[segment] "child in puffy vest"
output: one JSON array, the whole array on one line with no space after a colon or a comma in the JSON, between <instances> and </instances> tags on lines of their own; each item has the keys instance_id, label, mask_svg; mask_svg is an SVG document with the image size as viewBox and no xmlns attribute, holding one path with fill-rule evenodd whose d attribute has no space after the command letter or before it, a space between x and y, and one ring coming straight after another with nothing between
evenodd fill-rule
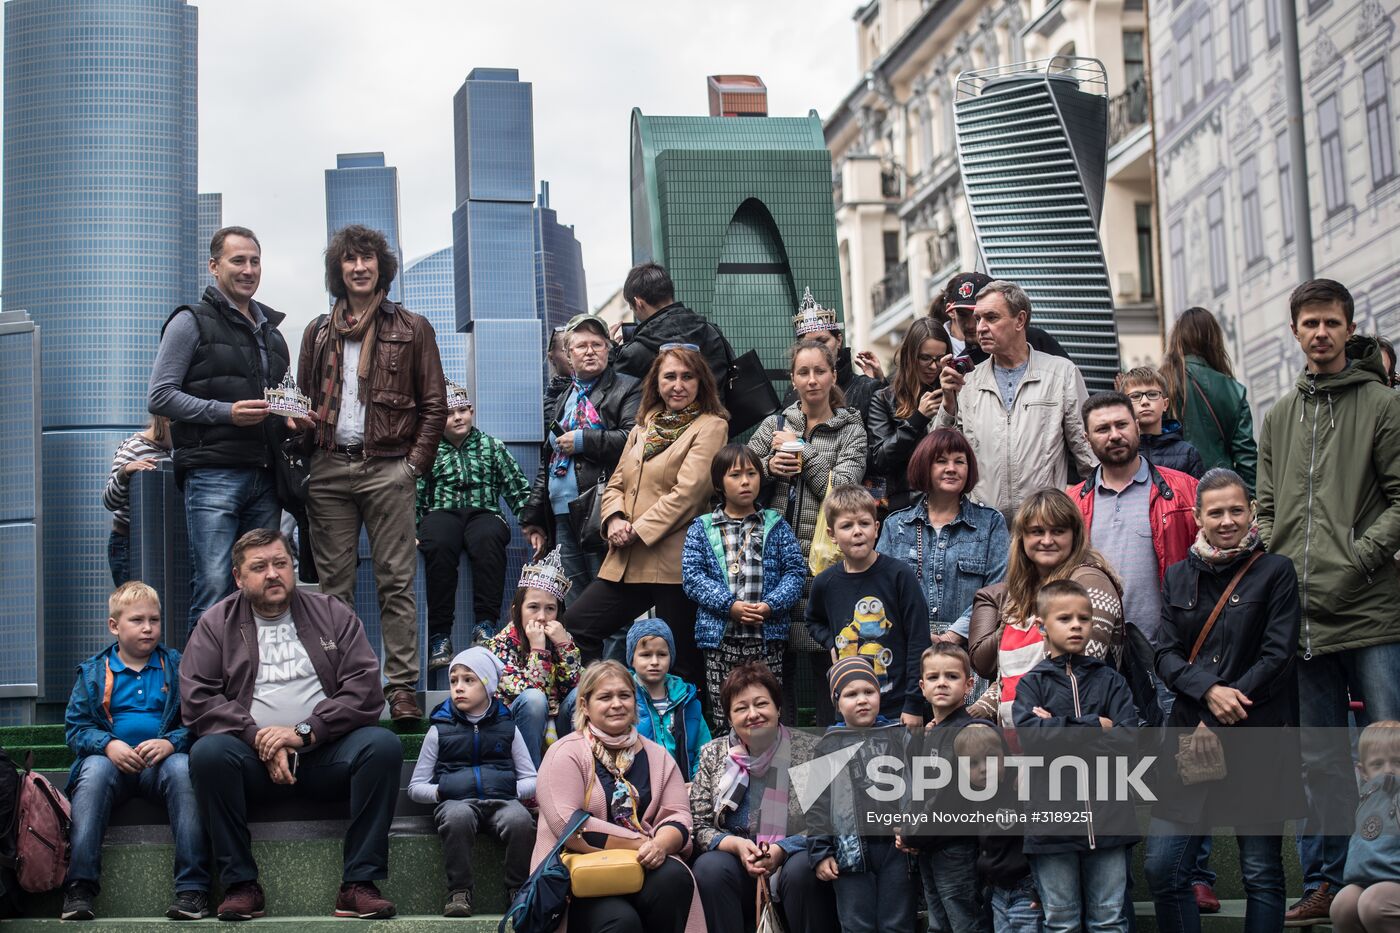
<instances>
[{"instance_id":1,"label":"child in puffy vest","mask_svg":"<svg viewBox=\"0 0 1400 933\"><path fill-rule=\"evenodd\" d=\"M442 843L448 890L444 917L469 917L472 913L473 884L472 851L478 832L489 832L503 841L506 851L504 876L507 902L514 899L515 890L526 880L535 833L534 820L520 800L534 795L537 774L527 747L506 706L495 697L500 668L497 658L479 645L455 655L449 669L450 695L430 716L431 722L410 781L409 796L415 802L436 804L434 818Z\"/></svg>"},{"instance_id":2,"label":"child in puffy vest","mask_svg":"<svg viewBox=\"0 0 1400 933\"><path fill-rule=\"evenodd\" d=\"M1380 933L1400 929L1400 821L1396 818L1400 809L1400 721L1384 720L1372 723L1363 730L1358 743L1359 768L1363 782L1353 835L1348 848L1343 879L1346 885L1337 895L1330 906L1330 919L1337 933Z\"/></svg>"},{"instance_id":3,"label":"child in puffy vest","mask_svg":"<svg viewBox=\"0 0 1400 933\"><path fill-rule=\"evenodd\" d=\"M688 781L693 778L701 748L712 739L703 714L697 687L668 672L675 656L674 636L668 625L660 619L642 619L632 625L626 636L626 653L635 684L639 734L659 744L669 752Z\"/></svg>"}]
</instances>

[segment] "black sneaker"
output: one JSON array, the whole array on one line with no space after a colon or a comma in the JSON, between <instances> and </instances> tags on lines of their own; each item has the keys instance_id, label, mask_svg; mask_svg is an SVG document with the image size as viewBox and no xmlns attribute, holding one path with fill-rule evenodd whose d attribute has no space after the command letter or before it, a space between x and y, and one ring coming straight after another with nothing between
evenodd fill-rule
<instances>
[{"instance_id":1,"label":"black sneaker","mask_svg":"<svg viewBox=\"0 0 1400 933\"><path fill-rule=\"evenodd\" d=\"M483 646L488 641L496 635L496 630L490 621L479 621L474 625L473 636L473 644L477 646Z\"/></svg>"},{"instance_id":2,"label":"black sneaker","mask_svg":"<svg viewBox=\"0 0 1400 933\"><path fill-rule=\"evenodd\" d=\"M60 919L66 921L89 921L95 919L94 902L98 892L96 886L88 882L74 881L65 888Z\"/></svg>"},{"instance_id":3,"label":"black sneaker","mask_svg":"<svg viewBox=\"0 0 1400 933\"><path fill-rule=\"evenodd\" d=\"M172 920L200 920L210 915L208 893L201 890L176 891L175 899L167 911L166 916Z\"/></svg>"},{"instance_id":4,"label":"black sneaker","mask_svg":"<svg viewBox=\"0 0 1400 933\"><path fill-rule=\"evenodd\" d=\"M448 667L453 656L453 648L450 635L444 634L430 637L430 645L428 667L431 672Z\"/></svg>"}]
</instances>

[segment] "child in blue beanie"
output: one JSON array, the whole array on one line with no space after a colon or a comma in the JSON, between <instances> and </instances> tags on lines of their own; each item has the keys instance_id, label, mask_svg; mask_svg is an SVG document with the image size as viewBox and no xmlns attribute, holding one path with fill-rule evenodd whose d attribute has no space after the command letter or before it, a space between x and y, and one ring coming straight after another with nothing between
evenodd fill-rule
<instances>
[{"instance_id":1,"label":"child in blue beanie","mask_svg":"<svg viewBox=\"0 0 1400 933\"><path fill-rule=\"evenodd\" d=\"M703 715L697 687L669 673L675 653L673 633L664 621L653 618L639 620L632 625L626 636L626 655L637 686L638 732L659 744L670 753L689 781L693 778L701 748L712 739Z\"/></svg>"}]
</instances>

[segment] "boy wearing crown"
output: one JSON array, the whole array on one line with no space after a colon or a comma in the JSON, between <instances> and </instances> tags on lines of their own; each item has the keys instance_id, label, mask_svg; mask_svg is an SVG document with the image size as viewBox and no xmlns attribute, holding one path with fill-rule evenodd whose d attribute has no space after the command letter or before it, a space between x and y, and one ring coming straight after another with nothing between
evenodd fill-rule
<instances>
[{"instance_id":1,"label":"boy wearing crown","mask_svg":"<svg viewBox=\"0 0 1400 933\"><path fill-rule=\"evenodd\" d=\"M451 639L457 588L459 559L464 550L470 558L473 587L473 640L480 643L494 634L503 596L506 552L511 533L499 505L503 497L518 518L529 495L529 485L520 467L503 442L474 427L474 406L463 387L447 380L448 419L430 472L419 478L417 488L418 546L424 557L428 608L429 670L447 667L453 655Z\"/></svg>"}]
</instances>

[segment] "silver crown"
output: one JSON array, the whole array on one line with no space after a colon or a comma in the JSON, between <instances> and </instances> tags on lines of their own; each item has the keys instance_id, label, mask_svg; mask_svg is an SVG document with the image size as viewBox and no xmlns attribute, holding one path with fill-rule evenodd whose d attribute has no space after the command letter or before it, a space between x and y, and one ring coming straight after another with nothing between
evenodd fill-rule
<instances>
[{"instance_id":1,"label":"silver crown","mask_svg":"<svg viewBox=\"0 0 1400 933\"><path fill-rule=\"evenodd\" d=\"M562 601L571 586L571 581L563 570L560 549L558 546L537 563L527 564L523 569L517 588L532 588L545 591Z\"/></svg>"},{"instance_id":2,"label":"silver crown","mask_svg":"<svg viewBox=\"0 0 1400 933\"><path fill-rule=\"evenodd\" d=\"M265 389L264 395L272 414L296 418L307 418L311 405L311 399L300 391L289 371L278 386Z\"/></svg>"},{"instance_id":3,"label":"silver crown","mask_svg":"<svg viewBox=\"0 0 1400 933\"><path fill-rule=\"evenodd\" d=\"M817 331L843 331L843 325L837 321L836 311L821 307L812 294L810 287L805 287L801 303L792 320L796 336L800 337Z\"/></svg>"},{"instance_id":4,"label":"silver crown","mask_svg":"<svg viewBox=\"0 0 1400 933\"><path fill-rule=\"evenodd\" d=\"M447 378L445 381L447 406L449 410L458 410L473 407L473 404L464 387Z\"/></svg>"}]
</instances>

